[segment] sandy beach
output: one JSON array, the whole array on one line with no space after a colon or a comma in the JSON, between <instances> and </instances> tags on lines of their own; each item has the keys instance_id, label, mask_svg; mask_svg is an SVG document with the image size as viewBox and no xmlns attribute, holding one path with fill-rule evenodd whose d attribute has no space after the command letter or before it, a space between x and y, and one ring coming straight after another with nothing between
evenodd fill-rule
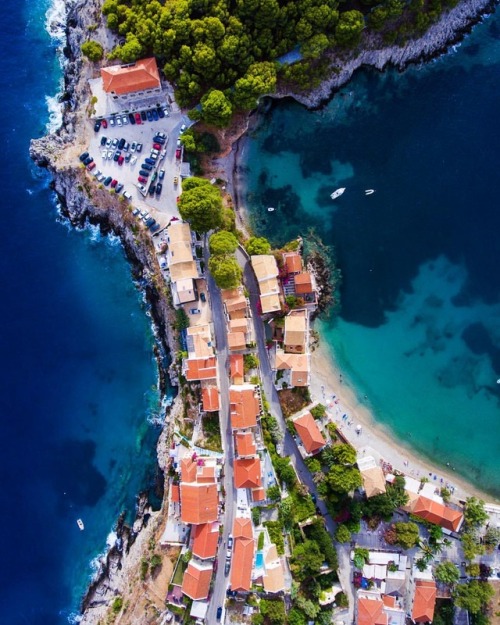
<instances>
[{"instance_id":1,"label":"sandy beach","mask_svg":"<svg viewBox=\"0 0 500 625\"><path fill-rule=\"evenodd\" d=\"M418 479L426 477L439 488L448 485L454 488L452 500L463 500L467 497L473 495L487 502L499 503L494 497L482 491L462 478L450 467L437 467L409 446L406 441L395 440L393 433L378 423L369 409L361 403L349 381L335 363L334 356L322 342L311 355L311 395L313 400L322 403L328 407L328 412L332 420L358 451L359 455L373 455L376 459L381 458L395 469Z\"/></svg>"}]
</instances>

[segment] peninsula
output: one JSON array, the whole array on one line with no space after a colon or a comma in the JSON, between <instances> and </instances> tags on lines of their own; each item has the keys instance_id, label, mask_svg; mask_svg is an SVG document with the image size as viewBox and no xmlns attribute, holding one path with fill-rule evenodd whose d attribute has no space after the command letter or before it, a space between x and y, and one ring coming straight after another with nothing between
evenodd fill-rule
<instances>
[{"instance_id":1,"label":"peninsula","mask_svg":"<svg viewBox=\"0 0 500 625\"><path fill-rule=\"evenodd\" d=\"M88 221L118 235L152 306L159 353L171 354L168 372L159 364L161 381L168 375L179 393L167 412L157 451L165 482L162 508L156 512L140 497L134 527L118 522L118 537L83 602L81 623L234 623L279 624L373 623L494 622L497 585L500 508L454 476L434 469L371 427L338 382L341 372L331 372L312 327L319 311L333 295L320 250L306 255L301 237L274 251L265 238L251 236L234 205L232 144L246 129L249 113L262 95L291 95L311 106L317 105L364 63L382 69L388 62L401 67L444 50L491 6L486 1L474 0L451 8L411 6L411 11L395 2L381 3L366 16L355 8L339 12L336 4L299 8L308 18L289 15L295 34L288 34L277 3L246 4L238 17L203 17L203 10L180 2L170 11L153 2L131 8L114 0L106 0L102 8L114 36L102 21L99 2L74 4L68 15L63 126L57 133L32 142L31 158L50 170L63 211L77 228ZM233 71L212 56L219 46L229 58L254 57L243 70L235 59ZM199 41L175 44L188 20ZM292 52L277 68L271 60ZM272 26L282 29L272 47ZM254 22L253 41L244 29ZM157 57L172 59L159 67Z\"/></svg>"}]
</instances>

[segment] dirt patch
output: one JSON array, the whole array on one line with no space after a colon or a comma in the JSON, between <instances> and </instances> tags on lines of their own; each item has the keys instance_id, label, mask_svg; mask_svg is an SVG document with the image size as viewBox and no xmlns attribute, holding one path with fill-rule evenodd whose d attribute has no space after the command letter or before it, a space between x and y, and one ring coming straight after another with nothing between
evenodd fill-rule
<instances>
[{"instance_id":1,"label":"dirt patch","mask_svg":"<svg viewBox=\"0 0 500 625\"><path fill-rule=\"evenodd\" d=\"M310 402L310 398L307 387L304 389L297 388L293 389L288 389L280 391L278 393L281 406L285 418L287 418L306 407Z\"/></svg>"},{"instance_id":2,"label":"dirt patch","mask_svg":"<svg viewBox=\"0 0 500 625\"><path fill-rule=\"evenodd\" d=\"M493 581L495 582L490 582L495 591L495 594L492 600L491 605L490 625L500 625L500 582Z\"/></svg>"}]
</instances>

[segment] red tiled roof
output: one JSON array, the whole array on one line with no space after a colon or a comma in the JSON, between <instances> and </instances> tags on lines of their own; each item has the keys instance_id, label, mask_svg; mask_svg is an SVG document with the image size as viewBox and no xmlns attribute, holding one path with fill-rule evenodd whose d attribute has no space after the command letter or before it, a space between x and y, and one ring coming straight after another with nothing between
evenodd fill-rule
<instances>
[{"instance_id":1,"label":"red tiled roof","mask_svg":"<svg viewBox=\"0 0 500 625\"><path fill-rule=\"evenodd\" d=\"M413 506L412 513L427 521L431 522L451 531L458 531L463 519L463 514L459 511L423 496L419 496L416 500Z\"/></svg>"},{"instance_id":2,"label":"red tiled roof","mask_svg":"<svg viewBox=\"0 0 500 625\"><path fill-rule=\"evenodd\" d=\"M302 416L294 420L294 426L300 438L307 453L315 453L324 446L326 442L321 433L314 419L311 414L308 412Z\"/></svg>"},{"instance_id":3,"label":"red tiled roof","mask_svg":"<svg viewBox=\"0 0 500 625\"><path fill-rule=\"evenodd\" d=\"M254 457L255 458L243 459L238 459L234 460L234 481L236 488L258 488L262 486L261 473L261 465L260 458Z\"/></svg>"},{"instance_id":4,"label":"red tiled roof","mask_svg":"<svg viewBox=\"0 0 500 625\"><path fill-rule=\"evenodd\" d=\"M202 388L202 399L203 411L210 412L219 410L219 396L218 389L214 386L206 386Z\"/></svg>"},{"instance_id":5,"label":"red tiled roof","mask_svg":"<svg viewBox=\"0 0 500 625\"><path fill-rule=\"evenodd\" d=\"M387 614L383 612L384 604L380 599L371 599L364 597L360 597L358 600L358 614L357 625L387 625L388 621Z\"/></svg>"},{"instance_id":6,"label":"red tiled roof","mask_svg":"<svg viewBox=\"0 0 500 625\"><path fill-rule=\"evenodd\" d=\"M192 553L201 559L215 558L219 537L219 524L216 522L194 526L193 531L193 540Z\"/></svg>"},{"instance_id":7,"label":"red tiled roof","mask_svg":"<svg viewBox=\"0 0 500 625\"><path fill-rule=\"evenodd\" d=\"M214 483L208 484L186 483L181 483L181 518L184 523L199 524L208 523L217 520L218 516L218 500L217 485Z\"/></svg>"},{"instance_id":8,"label":"red tiled roof","mask_svg":"<svg viewBox=\"0 0 500 625\"><path fill-rule=\"evenodd\" d=\"M155 58L151 57L146 59L139 60L132 64L121 66L111 66L101 69L101 74L104 91L107 93L113 92L119 95L150 89L155 89L161 86L157 65Z\"/></svg>"},{"instance_id":9,"label":"red tiled roof","mask_svg":"<svg viewBox=\"0 0 500 625\"><path fill-rule=\"evenodd\" d=\"M195 482L197 474L197 462L191 457L183 457L180 464L181 472L181 478L182 482Z\"/></svg>"},{"instance_id":10,"label":"red tiled roof","mask_svg":"<svg viewBox=\"0 0 500 625\"><path fill-rule=\"evenodd\" d=\"M239 377L243 378L244 374L244 359L242 353L237 355L230 355L229 359L230 361L230 372L231 378Z\"/></svg>"},{"instance_id":11,"label":"red tiled roof","mask_svg":"<svg viewBox=\"0 0 500 625\"><path fill-rule=\"evenodd\" d=\"M240 331L232 331L227 334L227 337L229 350L235 351L240 350L244 350L246 347L246 342L245 333Z\"/></svg>"},{"instance_id":12,"label":"red tiled roof","mask_svg":"<svg viewBox=\"0 0 500 625\"><path fill-rule=\"evenodd\" d=\"M257 425L257 417L260 412L260 407L258 397L256 397L254 388L249 388L239 389L231 386L230 391L230 401L231 425L233 429L253 427Z\"/></svg>"},{"instance_id":13,"label":"red tiled roof","mask_svg":"<svg viewBox=\"0 0 500 625\"><path fill-rule=\"evenodd\" d=\"M264 488L258 488L252 490L252 501L256 502L263 501L266 499L266 494Z\"/></svg>"},{"instance_id":14,"label":"red tiled roof","mask_svg":"<svg viewBox=\"0 0 500 625\"><path fill-rule=\"evenodd\" d=\"M295 285L295 294L305 294L310 293L313 291L311 275L307 272L303 272L303 273L296 275L294 279Z\"/></svg>"},{"instance_id":15,"label":"red tiled roof","mask_svg":"<svg viewBox=\"0 0 500 625\"><path fill-rule=\"evenodd\" d=\"M433 618L436 599L437 594L435 581L431 581L417 580L415 584L415 590L414 601L412 611L412 620L416 623L421 623L432 622Z\"/></svg>"},{"instance_id":16,"label":"red tiled roof","mask_svg":"<svg viewBox=\"0 0 500 625\"><path fill-rule=\"evenodd\" d=\"M172 484L171 487L171 501L172 503L176 503L180 502L180 491L179 484Z\"/></svg>"},{"instance_id":17,"label":"red tiled roof","mask_svg":"<svg viewBox=\"0 0 500 625\"><path fill-rule=\"evenodd\" d=\"M204 380L216 378L216 357L210 357L205 359L188 359L187 362L186 379L190 381L197 380Z\"/></svg>"},{"instance_id":18,"label":"red tiled roof","mask_svg":"<svg viewBox=\"0 0 500 625\"><path fill-rule=\"evenodd\" d=\"M190 562L184 574L182 589L183 593L194 600L199 600L206 599L208 596L213 569L211 568L199 568L195 562Z\"/></svg>"},{"instance_id":19,"label":"red tiled roof","mask_svg":"<svg viewBox=\"0 0 500 625\"><path fill-rule=\"evenodd\" d=\"M250 519L244 519L236 518L233 525L234 551L232 562L230 582L232 590L244 592L250 590L251 584L251 575L253 567L255 543L253 537L252 523Z\"/></svg>"},{"instance_id":20,"label":"red tiled roof","mask_svg":"<svg viewBox=\"0 0 500 625\"><path fill-rule=\"evenodd\" d=\"M250 432L237 432L236 437L236 448L238 456L251 456L255 455L256 451L256 446L253 434Z\"/></svg>"},{"instance_id":21,"label":"red tiled roof","mask_svg":"<svg viewBox=\"0 0 500 625\"><path fill-rule=\"evenodd\" d=\"M302 271L302 261L301 256L297 253L288 253L283 255L284 256L287 273L296 273Z\"/></svg>"}]
</instances>

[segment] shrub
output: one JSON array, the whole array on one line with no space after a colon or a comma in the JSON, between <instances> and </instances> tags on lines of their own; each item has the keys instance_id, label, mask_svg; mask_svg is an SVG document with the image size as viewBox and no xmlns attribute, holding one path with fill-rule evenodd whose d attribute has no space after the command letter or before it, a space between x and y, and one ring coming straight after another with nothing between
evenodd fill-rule
<instances>
[{"instance_id":1,"label":"shrub","mask_svg":"<svg viewBox=\"0 0 500 625\"><path fill-rule=\"evenodd\" d=\"M81 50L83 55L87 57L90 61L95 62L102 60L104 53L102 45L98 42L94 40L89 40L81 45Z\"/></svg>"},{"instance_id":2,"label":"shrub","mask_svg":"<svg viewBox=\"0 0 500 625\"><path fill-rule=\"evenodd\" d=\"M351 539L351 533L345 524L340 524L337 528L335 532L335 537L338 542L342 543L346 543L350 541Z\"/></svg>"}]
</instances>

